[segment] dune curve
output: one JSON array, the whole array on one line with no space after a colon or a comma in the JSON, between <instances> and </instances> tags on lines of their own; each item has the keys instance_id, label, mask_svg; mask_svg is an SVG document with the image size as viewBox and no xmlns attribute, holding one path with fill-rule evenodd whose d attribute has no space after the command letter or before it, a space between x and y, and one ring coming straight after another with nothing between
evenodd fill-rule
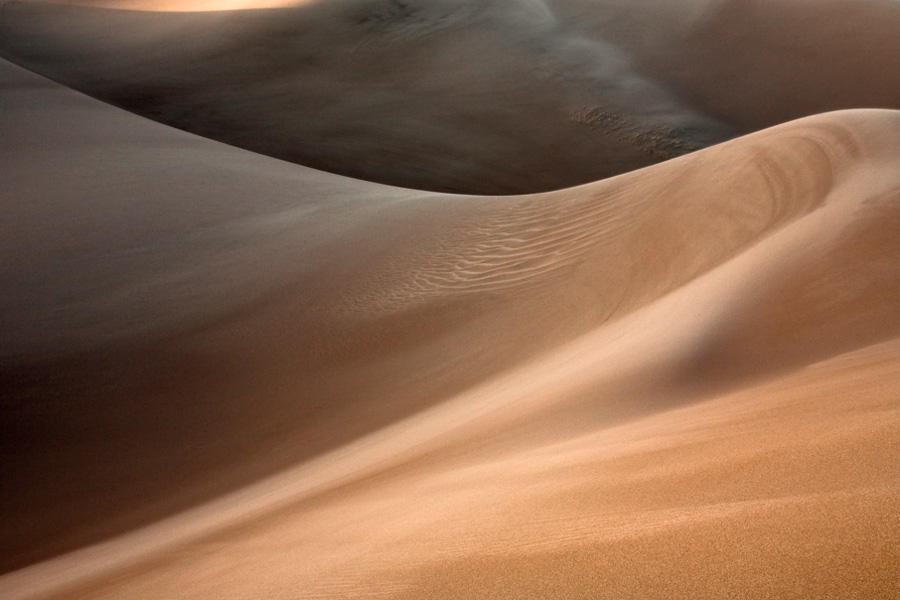
<instances>
[{"instance_id":1,"label":"dune curve","mask_svg":"<svg viewBox=\"0 0 900 600\"><path fill-rule=\"evenodd\" d=\"M574 598L613 589L623 597L666 596L658 578L695 597L720 597L724 571L733 587L767 596L790 588L800 568L808 589L886 596L896 592L893 511L898 502L895 382L897 371L896 259L898 112L844 111L797 121L614 179L549 193L492 199L418 192L353 181L236 150L127 115L5 63L2 130L18 145L3 164L8 230L4 243L4 457L4 560L7 573L0 580L4 597L208 597L259 592L317 597L465 597L484 589L493 597L519 597L522 589ZM815 547L852 547L854 559L817 570ZM41 559L105 539L110 541L40 563ZM692 554L658 553L674 545L694 547Z\"/></svg>"}]
</instances>

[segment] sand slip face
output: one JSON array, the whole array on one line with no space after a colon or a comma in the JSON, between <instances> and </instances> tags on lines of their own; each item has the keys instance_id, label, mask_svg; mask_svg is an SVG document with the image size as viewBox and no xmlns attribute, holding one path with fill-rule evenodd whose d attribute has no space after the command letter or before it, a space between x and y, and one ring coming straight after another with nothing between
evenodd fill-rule
<instances>
[{"instance_id":1,"label":"sand slip face","mask_svg":"<svg viewBox=\"0 0 900 600\"><path fill-rule=\"evenodd\" d=\"M2 131L14 144L4 156L4 293L4 396L4 565L27 568L0 577L3 597L114 598L315 597L665 597L779 596L890 597L897 594L897 333L898 115L883 111L840 112L802 120L615 179L546 194L492 199L420 193L353 181L246 153L143 121L4 64Z\"/></svg>"},{"instance_id":2,"label":"sand slip face","mask_svg":"<svg viewBox=\"0 0 900 600\"><path fill-rule=\"evenodd\" d=\"M340 231L351 232L365 217L355 220L348 208L361 215L422 194L356 182L261 157L152 123L70 91L3 62L3 206L6 234L3 240L4 314L8 324L0 353L5 359L49 351L76 352L149 331L164 331L178 323L219 316L307 271L310 266L295 257L328 252L338 260Z\"/></svg>"},{"instance_id":3,"label":"sand slip face","mask_svg":"<svg viewBox=\"0 0 900 600\"><path fill-rule=\"evenodd\" d=\"M195 380L206 368L187 355L165 359L169 346L152 345L227 317L288 285L300 286L311 277L328 287L328 277L315 272L355 250L343 242L341 231L354 238L367 213L421 194L357 183L257 156L175 131L96 102L3 62L2 165L2 279L4 410L4 452L22 459L4 460L4 548L23 544L46 552L54 546L33 531L55 537L65 521L62 537L73 535L73 523L134 508L129 503L152 494L146 483L167 464L183 474L186 463L204 463L203 453L187 452L209 427L231 427L225 399L206 398L220 407L212 412L204 401L182 405L181 417L171 411L186 397L169 386L219 378L229 370L221 364ZM378 238L394 234L367 223L365 238L377 248ZM46 445L68 447L54 457L45 456ZM177 452L183 459L175 459L164 450L175 437ZM221 430L211 438L234 439ZM312 256L331 257L320 265ZM59 510L42 505L50 500ZM108 492L96 494L97 484Z\"/></svg>"}]
</instances>

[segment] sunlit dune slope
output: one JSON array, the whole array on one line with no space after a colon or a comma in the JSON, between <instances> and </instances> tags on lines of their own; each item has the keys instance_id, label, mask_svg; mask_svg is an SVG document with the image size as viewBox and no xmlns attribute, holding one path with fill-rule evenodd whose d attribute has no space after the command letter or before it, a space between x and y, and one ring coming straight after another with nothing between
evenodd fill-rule
<instances>
[{"instance_id":1,"label":"sunlit dune slope","mask_svg":"<svg viewBox=\"0 0 900 600\"><path fill-rule=\"evenodd\" d=\"M97 97L174 126L264 154L358 178L418 189L487 194L536 192L585 183L652 164L744 133L825 111L849 108L900 108L900 3L878 0L692 0L674 3L660 0L414 0L330 0L257 10L222 10L192 13L120 10L11 1L0 6L0 55ZM154 8L122 2L119 8Z\"/></svg>"},{"instance_id":2,"label":"sunlit dune slope","mask_svg":"<svg viewBox=\"0 0 900 600\"><path fill-rule=\"evenodd\" d=\"M898 591L898 411L900 246L900 112L841 111L796 121L611 180L544 194L491 198L424 193L350 180L237 150L129 115L2 62L2 288L2 564L9 573L0 579L2 597L112 598L305 597L663 597L781 596L890 597Z\"/></svg>"}]
</instances>

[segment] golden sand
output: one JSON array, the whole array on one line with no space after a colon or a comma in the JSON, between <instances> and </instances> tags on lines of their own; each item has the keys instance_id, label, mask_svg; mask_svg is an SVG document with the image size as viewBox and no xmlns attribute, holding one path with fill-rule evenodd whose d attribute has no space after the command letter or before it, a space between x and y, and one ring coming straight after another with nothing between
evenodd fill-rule
<instances>
[{"instance_id":1,"label":"golden sand","mask_svg":"<svg viewBox=\"0 0 900 600\"><path fill-rule=\"evenodd\" d=\"M0 278L0 385L3 389L0 596L11 599L416 598L892 598L900 596L900 222L900 111L869 108L824 112L782 99L779 108L810 115L769 128L710 82L681 80L734 112L693 112L759 131L666 161L574 187L509 196L454 195L343 177L202 138L113 107L0 60ZM84 41L83 32L60 32L58 46L21 43L58 7L16 5L0 29L0 54L91 92L90 71L108 83L141 52L72 70L66 54ZM669 25L683 52L739 8L733 3L699 3ZM561 22L579 17L590 31L590 2L521 3L531 24L542 7ZM666 13L665 5L647 2L643 18L611 0L603 6L634 30ZM578 105L576 125L589 133L610 125L608 114ZM860 20L887 8L880 3L847 2ZM448 141L436 176L454 173L448 153L467 133ZM884 79L869 99L897 92L895 82ZM553 176L587 177L578 164ZM159 74L124 70L121 81ZM517 175L508 170L490 183L503 186ZM634 62L658 64L632 48ZM521 182L538 191L547 180Z\"/></svg>"}]
</instances>

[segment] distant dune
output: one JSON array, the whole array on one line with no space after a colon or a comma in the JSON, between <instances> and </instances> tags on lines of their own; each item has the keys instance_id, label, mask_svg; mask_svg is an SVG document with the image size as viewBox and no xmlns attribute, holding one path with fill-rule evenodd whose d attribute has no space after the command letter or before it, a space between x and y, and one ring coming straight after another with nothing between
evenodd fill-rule
<instances>
[{"instance_id":1,"label":"distant dune","mask_svg":"<svg viewBox=\"0 0 900 600\"><path fill-rule=\"evenodd\" d=\"M3 5L0 23L0 55L104 100L168 124L256 152L348 176L411 188L463 193L502 194L544 191L585 183L652 164L744 133L815 113L844 108L900 108L895 74L900 71L900 4L873 0L641 1L520 0L505 2L482 0L328 0L267 9L181 13L112 10L89 7L48 5L13 0Z\"/></svg>"},{"instance_id":2,"label":"distant dune","mask_svg":"<svg viewBox=\"0 0 900 600\"><path fill-rule=\"evenodd\" d=\"M0 54L59 83L0 59L0 390L0 596L11 599L130 598L895 598L900 591L900 168L900 84L894 80L897 2L690 2L677 11L665 2L363 2L335 0L264 10L169 13L170 5L115 4L132 10L10 2L0 5ZM117 108L72 88L214 139L207 139ZM502 196L449 194L437 190L534 193ZM845 25L867 32L864 40L847 37Z\"/></svg>"}]
</instances>

